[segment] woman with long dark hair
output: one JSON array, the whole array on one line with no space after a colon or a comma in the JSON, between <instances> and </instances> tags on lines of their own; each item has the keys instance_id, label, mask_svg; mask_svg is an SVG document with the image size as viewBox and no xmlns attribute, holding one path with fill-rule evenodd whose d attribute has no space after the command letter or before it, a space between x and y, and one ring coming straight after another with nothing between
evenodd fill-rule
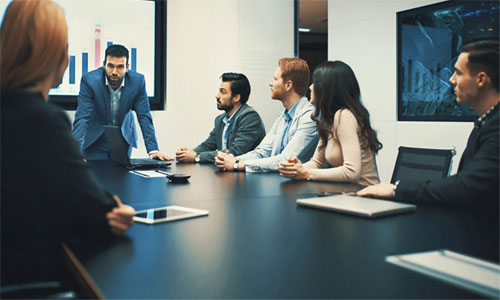
<instances>
[{"instance_id":1,"label":"woman with long dark hair","mask_svg":"<svg viewBox=\"0 0 500 300\"><path fill-rule=\"evenodd\" d=\"M316 110L312 117L316 122L320 139L314 155L310 161L303 164L295 156L280 164L280 175L288 178L299 179L318 180L355 183L366 186L379 183L379 178L375 158L375 154L383 147L370 124L369 114L366 108L362 105L361 100L359 84L351 68L342 61L326 61L317 66L313 75L313 83L310 87L311 91L311 103L315 105ZM326 163L331 164L331 168L324 168Z\"/></svg>"}]
</instances>

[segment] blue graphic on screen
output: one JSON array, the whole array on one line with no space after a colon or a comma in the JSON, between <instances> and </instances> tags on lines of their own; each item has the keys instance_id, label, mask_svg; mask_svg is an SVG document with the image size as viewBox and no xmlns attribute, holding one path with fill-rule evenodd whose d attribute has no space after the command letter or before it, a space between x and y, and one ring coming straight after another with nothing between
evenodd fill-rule
<instances>
[{"instance_id":1,"label":"blue graphic on screen","mask_svg":"<svg viewBox=\"0 0 500 300\"><path fill-rule=\"evenodd\" d=\"M482 37L498 37L498 21L499 5L497 1L467 1L453 7L410 15L403 17L401 29L401 64L399 68L399 82L402 115L412 117L426 117L469 116L477 116L471 106L456 104L456 96L453 91L453 86L448 82L454 71L454 66L458 56L460 46L465 42Z\"/></svg>"},{"instance_id":2,"label":"blue graphic on screen","mask_svg":"<svg viewBox=\"0 0 500 300\"><path fill-rule=\"evenodd\" d=\"M129 59L130 69L145 75L147 95L154 98L154 92L155 22L155 1L129 0L118 3L122 4L126 1L126 5L117 5L118 1L106 0L88 0L84 1L64 0L53 0L63 8L68 25L69 63L60 86L50 90L49 95L62 95L75 96L79 94L81 76L102 66L103 66L105 48L114 43L124 45L129 51ZM0 0L0 11L1 21L11 0ZM130 12L133 12L133 21L124 16L130 16ZM109 12L113 12L110 16Z\"/></svg>"},{"instance_id":3,"label":"blue graphic on screen","mask_svg":"<svg viewBox=\"0 0 500 300\"><path fill-rule=\"evenodd\" d=\"M88 53L84 52L82 54L82 76L88 72Z\"/></svg>"},{"instance_id":4,"label":"blue graphic on screen","mask_svg":"<svg viewBox=\"0 0 500 300\"><path fill-rule=\"evenodd\" d=\"M75 56L71 55L69 61L69 84L75 84Z\"/></svg>"}]
</instances>

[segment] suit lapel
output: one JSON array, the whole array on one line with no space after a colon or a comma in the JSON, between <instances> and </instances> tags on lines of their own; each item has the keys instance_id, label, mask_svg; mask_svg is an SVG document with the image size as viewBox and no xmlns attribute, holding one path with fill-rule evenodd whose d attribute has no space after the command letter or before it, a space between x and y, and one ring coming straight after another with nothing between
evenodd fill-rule
<instances>
[{"instance_id":1,"label":"suit lapel","mask_svg":"<svg viewBox=\"0 0 500 300\"><path fill-rule=\"evenodd\" d=\"M122 122L124 118L125 118L125 116L132 108L134 99L131 96L131 91L133 90L129 76L127 71L124 80L124 84L121 89L120 108L120 117Z\"/></svg>"},{"instance_id":2,"label":"suit lapel","mask_svg":"<svg viewBox=\"0 0 500 300\"><path fill-rule=\"evenodd\" d=\"M129 107L128 103L129 99L128 95L130 94L128 92L127 81L124 86L121 89L120 108L120 118L122 122L125 115L128 111L128 107Z\"/></svg>"},{"instance_id":3,"label":"suit lapel","mask_svg":"<svg viewBox=\"0 0 500 300\"><path fill-rule=\"evenodd\" d=\"M238 109L233 116L231 122L231 128L229 128L230 130L228 134L227 144L229 145L231 140L232 134L233 131L236 130L237 126L238 117L241 112L245 110L246 106L246 104L243 104L242 106L238 108Z\"/></svg>"},{"instance_id":4,"label":"suit lapel","mask_svg":"<svg viewBox=\"0 0 500 300\"><path fill-rule=\"evenodd\" d=\"M110 105L110 94L109 89L107 85L105 85L105 87L102 92L102 97L104 104L104 111L106 118L106 123L109 124L110 124L110 114L111 110Z\"/></svg>"}]
</instances>

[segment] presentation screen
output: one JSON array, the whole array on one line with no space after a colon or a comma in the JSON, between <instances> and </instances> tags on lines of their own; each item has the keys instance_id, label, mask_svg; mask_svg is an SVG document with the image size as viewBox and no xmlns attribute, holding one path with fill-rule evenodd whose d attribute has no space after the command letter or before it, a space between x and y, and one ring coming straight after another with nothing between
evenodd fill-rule
<instances>
[{"instance_id":1,"label":"presentation screen","mask_svg":"<svg viewBox=\"0 0 500 300\"><path fill-rule=\"evenodd\" d=\"M435 4L421 7L397 13L398 57L398 120L403 121L472 121L478 117L471 106L458 104L454 92L454 86L448 81L454 71L454 66L459 54L460 47L465 43L481 38L499 38L499 9L500 5L498 1L446 1Z\"/></svg>"},{"instance_id":2,"label":"presentation screen","mask_svg":"<svg viewBox=\"0 0 500 300\"><path fill-rule=\"evenodd\" d=\"M165 36L166 26L162 27L166 13L163 1L131 0L88 0L84 1L66 0L53 0L64 9L68 25L69 63L60 86L49 91L50 101L58 104L67 109L75 109L77 101L76 97L79 93L81 77L85 74L103 66L105 58L105 49L112 44L122 44L129 50L129 69L145 75L146 89L152 108L162 109L164 104L164 86L161 82L161 78L165 78L165 69L160 62L165 60ZM0 0L2 19L10 0Z\"/></svg>"}]
</instances>

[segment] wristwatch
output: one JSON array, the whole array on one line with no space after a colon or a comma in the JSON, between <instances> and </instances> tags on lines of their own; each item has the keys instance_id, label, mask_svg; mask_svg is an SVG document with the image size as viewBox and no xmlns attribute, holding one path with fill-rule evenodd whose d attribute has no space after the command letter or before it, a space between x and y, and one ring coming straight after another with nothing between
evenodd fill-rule
<instances>
[{"instance_id":1,"label":"wristwatch","mask_svg":"<svg viewBox=\"0 0 500 300\"><path fill-rule=\"evenodd\" d=\"M239 167L239 161L241 160L237 159L236 160L233 166L234 171L238 171Z\"/></svg>"},{"instance_id":2,"label":"wristwatch","mask_svg":"<svg viewBox=\"0 0 500 300\"><path fill-rule=\"evenodd\" d=\"M392 194L392 198L395 198L396 194L396 191L398 186L400 182L400 180L396 181L394 184L394 188Z\"/></svg>"},{"instance_id":3,"label":"wristwatch","mask_svg":"<svg viewBox=\"0 0 500 300\"><path fill-rule=\"evenodd\" d=\"M198 163L200 162L200 155L201 154L197 153L194 159L195 162Z\"/></svg>"}]
</instances>

